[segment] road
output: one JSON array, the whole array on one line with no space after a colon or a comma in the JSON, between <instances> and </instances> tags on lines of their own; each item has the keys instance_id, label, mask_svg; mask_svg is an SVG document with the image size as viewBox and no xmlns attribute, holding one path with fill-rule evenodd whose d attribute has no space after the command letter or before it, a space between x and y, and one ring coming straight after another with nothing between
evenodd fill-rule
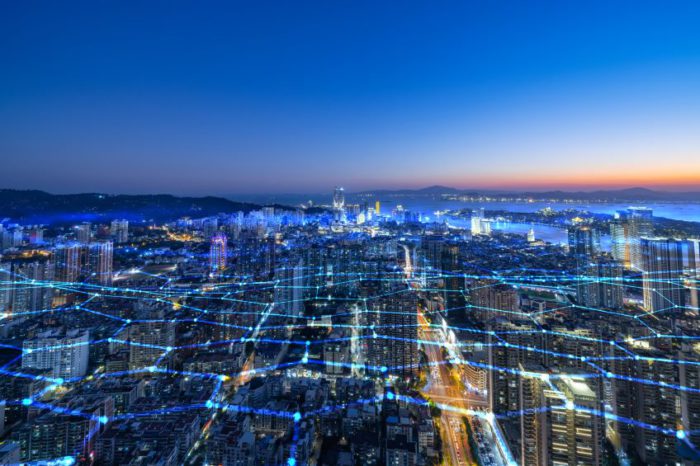
<instances>
[{"instance_id":1,"label":"road","mask_svg":"<svg viewBox=\"0 0 700 466\"><path fill-rule=\"evenodd\" d=\"M428 343L422 345L429 362L429 371L428 382L423 390L423 394L442 406L441 427L443 442L443 456L448 464L466 465L477 464L474 459L478 456L482 465L489 466L504 466L514 463L507 446L499 436L498 425L492 420L487 420L485 414L477 416L468 414L478 411L485 413L488 403L483 395L466 390L460 379L462 372L457 368L452 369L446 363L448 359L443 351L446 344L445 335L440 329L430 325L423 314L419 311L418 318L420 339ZM470 424L478 451L471 451L467 432L462 420L465 416Z\"/></svg>"},{"instance_id":2,"label":"road","mask_svg":"<svg viewBox=\"0 0 700 466\"><path fill-rule=\"evenodd\" d=\"M429 368L428 381L423 390L423 394L438 403L445 404L455 407L455 411L443 409L440 420L440 427L443 443L443 458L447 464L464 465L476 464L470 448L467 434L462 421L463 411L469 409L467 402L462 395L462 391L460 385L450 373L448 366L444 364L444 359L442 351L442 342L437 330L430 327L423 315L419 311L419 336L421 340L435 343L422 345L430 364Z\"/></svg>"}]
</instances>

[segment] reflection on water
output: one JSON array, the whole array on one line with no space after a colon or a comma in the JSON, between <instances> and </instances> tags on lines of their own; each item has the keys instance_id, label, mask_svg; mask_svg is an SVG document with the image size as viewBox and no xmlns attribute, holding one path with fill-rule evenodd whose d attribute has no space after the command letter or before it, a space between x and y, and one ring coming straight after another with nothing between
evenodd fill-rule
<instances>
[{"instance_id":1,"label":"reflection on water","mask_svg":"<svg viewBox=\"0 0 700 466\"><path fill-rule=\"evenodd\" d=\"M539 224L499 221L491 222L491 230L526 236L532 228L534 231L536 240L540 240L555 244L566 244L568 240L567 229L553 226ZM460 228L470 229L470 222L461 218L451 217L446 219L449 225ZM610 235L602 233L601 236L601 247L603 251L611 251L611 240Z\"/></svg>"}]
</instances>

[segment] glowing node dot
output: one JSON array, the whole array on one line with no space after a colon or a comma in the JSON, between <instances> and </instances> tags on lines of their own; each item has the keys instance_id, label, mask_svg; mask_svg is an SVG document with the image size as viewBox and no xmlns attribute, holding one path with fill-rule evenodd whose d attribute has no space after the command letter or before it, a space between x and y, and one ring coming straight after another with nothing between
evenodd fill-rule
<instances>
[{"instance_id":1,"label":"glowing node dot","mask_svg":"<svg viewBox=\"0 0 700 466\"><path fill-rule=\"evenodd\" d=\"M27 406L31 405L33 403L32 399L28 398L26 398L22 400L22 405Z\"/></svg>"},{"instance_id":2,"label":"glowing node dot","mask_svg":"<svg viewBox=\"0 0 700 466\"><path fill-rule=\"evenodd\" d=\"M393 392L387 392L386 397L390 400L394 400L395 396Z\"/></svg>"},{"instance_id":3,"label":"glowing node dot","mask_svg":"<svg viewBox=\"0 0 700 466\"><path fill-rule=\"evenodd\" d=\"M109 420L107 416L100 416L99 418L99 422L103 424L106 424Z\"/></svg>"},{"instance_id":4,"label":"glowing node dot","mask_svg":"<svg viewBox=\"0 0 700 466\"><path fill-rule=\"evenodd\" d=\"M62 378L57 378L56 380L55 378L55 382L58 386L59 385L64 383L64 379Z\"/></svg>"},{"instance_id":5,"label":"glowing node dot","mask_svg":"<svg viewBox=\"0 0 700 466\"><path fill-rule=\"evenodd\" d=\"M388 367L386 366L381 366L380 370L382 373L386 373L388 371Z\"/></svg>"},{"instance_id":6,"label":"glowing node dot","mask_svg":"<svg viewBox=\"0 0 700 466\"><path fill-rule=\"evenodd\" d=\"M572 410L576 407L575 406L573 402L573 401L568 400L566 403L566 409L571 410Z\"/></svg>"},{"instance_id":7,"label":"glowing node dot","mask_svg":"<svg viewBox=\"0 0 700 466\"><path fill-rule=\"evenodd\" d=\"M684 430L680 430L676 431L676 437L681 440L685 439L686 438L686 434Z\"/></svg>"},{"instance_id":8,"label":"glowing node dot","mask_svg":"<svg viewBox=\"0 0 700 466\"><path fill-rule=\"evenodd\" d=\"M299 422L301 420L302 416L300 412L295 412L293 416L293 417L294 422Z\"/></svg>"},{"instance_id":9,"label":"glowing node dot","mask_svg":"<svg viewBox=\"0 0 700 466\"><path fill-rule=\"evenodd\" d=\"M212 401L211 400L207 400L207 402L205 404L206 407L209 408L213 408L214 405Z\"/></svg>"},{"instance_id":10,"label":"glowing node dot","mask_svg":"<svg viewBox=\"0 0 700 466\"><path fill-rule=\"evenodd\" d=\"M287 465L290 466L295 466L296 464L296 460L293 458L289 458L287 462Z\"/></svg>"}]
</instances>

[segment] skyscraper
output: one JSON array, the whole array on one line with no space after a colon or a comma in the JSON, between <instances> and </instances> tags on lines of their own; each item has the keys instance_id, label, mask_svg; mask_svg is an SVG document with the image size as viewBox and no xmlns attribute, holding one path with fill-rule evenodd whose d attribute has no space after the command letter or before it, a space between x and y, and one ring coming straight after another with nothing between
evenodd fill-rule
<instances>
[{"instance_id":1,"label":"skyscraper","mask_svg":"<svg viewBox=\"0 0 700 466\"><path fill-rule=\"evenodd\" d=\"M604 421L600 415L602 405L595 379L578 377L574 375L563 375L550 382L546 373L542 373L540 378L524 379L521 383L521 408L526 414L521 418L522 464L587 465L601 465L603 461L603 441L605 437Z\"/></svg>"},{"instance_id":2,"label":"skyscraper","mask_svg":"<svg viewBox=\"0 0 700 466\"><path fill-rule=\"evenodd\" d=\"M408 378L418 373L417 322L417 312L418 300L414 294L401 293L375 302L371 305L372 313L370 319L373 328L369 342L369 360L372 365L380 367L385 365L391 373L404 378Z\"/></svg>"},{"instance_id":3,"label":"skyscraper","mask_svg":"<svg viewBox=\"0 0 700 466\"><path fill-rule=\"evenodd\" d=\"M71 244L59 245L55 250L55 257L56 279L63 282L76 282L81 273L81 269L84 262L84 248L79 244L73 243Z\"/></svg>"},{"instance_id":4,"label":"skyscraper","mask_svg":"<svg viewBox=\"0 0 700 466\"><path fill-rule=\"evenodd\" d=\"M643 207L632 207L627 210L629 252L630 254L630 267L636 270L642 270L643 260L642 258L641 243L642 238L653 236L654 231L653 224L653 213L652 209Z\"/></svg>"},{"instance_id":5,"label":"skyscraper","mask_svg":"<svg viewBox=\"0 0 700 466\"><path fill-rule=\"evenodd\" d=\"M91 223L83 223L74 227L74 231L76 236L77 241L82 244L86 244L90 242L92 234L91 229Z\"/></svg>"},{"instance_id":6,"label":"skyscraper","mask_svg":"<svg viewBox=\"0 0 700 466\"><path fill-rule=\"evenodd\" d=\"M333 203L334 219L337 221L345 222L345 199L344 188L340 187L336 187L334 191L333 198Z\"/></svg>"},{"instance_id":7,"label":"skyscraper","mask_svg":"<svg viewBox=\"0 0 700 466\"><path fill-rule=\"evenodd\" d=\"M568 233L569 254L576 256L580 256L595 257L600 251L600 238L599 233L596 229L589 226L579 226L575 227L569 228Z\"/></svg>"},{"instance_id":8,"label":"skyscraper","mask_svg":"<svg viewBox=\"0 0 700 466\"><path fill-rule=\"evenodd\" d=\"M111 241L103 241L90 245L90 258L89 256L91 272L95 274L98 283L102 285L109 285L112 283L113 261L113 245Z\"/></svg>"},{"instance_id":9,"label":"skyscraper","mask_svg":"<svg viewBox=\"0 0 700 466\"><path fill-rule=\"evenodd\" d=\"M622 268L618 262L600 258L594 261L590 261L580 265L577 280L577 299L579 303L587 307L596 308L600 307L610 309L617 309L623 306L623 294L624 285L623 281Z\"/></svg>"},{"instance_id":10,"label":"skyscraper","mask_svg":"<svg viewBox=\"0 0 700 466\"><path fill-rule=\"evenodd\" d=\"M211 238L209 261L210 271L213 274L219 274L226 268L227 248L227 238L225 234L219 233Z\"/></svg>"},{"instance_id":11,"label":"skyscraper","mask_svg":"<svg viewBox=\"0 0 700 466\"><path fill-rule=\"evenodd\" d=\"M21 262L6 265L11 268L10 276L13 282L11 286L7 287L5 293L10 297L6 308L11 308L13 313L32 312L51 308L53 293L53 288L46 286L42 284L54 280L54 266L52 262L44 260L43 261ZM4 310L2 301L5 301L0 297L0 311ZM0 295L4 292L0 290Z\"/></svg>"},{"instance_id":12,"label":"skyscraper","mask_svg":"<svg viewBox=\"0 0 700 466\"><path fill-rule=\"evenodd\" d=\"M114 220L111 222L110 231L111 234L117 244L126 243L128 240L128 234L129 224L128 220L121 219L123 220Z\"/></svg>"},{"instance_id":13,"label":"skyscraper","mask_svg":"<svg viewBox=\"0 0 700 466\"><path fill-rule=\"evenodd\" d=\"M647 311L655 312L676 307L682 307L684 303L684 290L681 279L683 268L683 252L682 248L683 242L679 240L666 238L641 238L640 243L641 264L643 276L643 284L644 306Z\"/></svg>"},{"instance_id":14,"label":"skyscraper","mask_svg":"<svg viewBox=\"0 0 700 466\"><path fill-rule=\"evenodd\" d=\"M630 269L630 251L628 238L629 236L629 226L627 220L627 211L617 211L612 222L610 224L610 229L612 248L612 254L614 258L621 263L626 269Z\"/></svg>"},{"instance_id":15,"label":"skyscraper","mask_svg":"<svg viewBox=\"0 0 700 466\"><path fill-rule=\"evenodd\" d=\"M333 210L343 210L345 205L345 201L344 188L342 187L335 187L333 197Z\"/></svg>"}]
</instances>

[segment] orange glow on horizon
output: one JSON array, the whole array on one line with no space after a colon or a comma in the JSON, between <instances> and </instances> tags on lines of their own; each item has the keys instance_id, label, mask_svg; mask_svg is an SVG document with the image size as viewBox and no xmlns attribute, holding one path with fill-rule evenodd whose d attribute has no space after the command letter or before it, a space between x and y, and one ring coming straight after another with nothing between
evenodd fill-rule
<instances>
[{"instance_id":1,"label":"orange glow on horizon","mask_svg":"<svg viewBox=\"0 0 700 466\"><path fill-rule=\"evenodd\" d=\"M700 190L700 171L694 170L681 174L675 171L651 170L611 170L604 172L595 172L576 174L557 174L552 170L535 176L529 174L516 175L510 174L502 176L491 174L486 174L476 177L472 175L460 176L452 176L446 179L441 177L440 184L467 189L473 188L488 189L559 189L566 190L579 189L584 190L607 189L621 189L638 187L674 191L689 191ZM425 187L436 182L416 182L412 183Z\"/></svg>"}]
</instances>

